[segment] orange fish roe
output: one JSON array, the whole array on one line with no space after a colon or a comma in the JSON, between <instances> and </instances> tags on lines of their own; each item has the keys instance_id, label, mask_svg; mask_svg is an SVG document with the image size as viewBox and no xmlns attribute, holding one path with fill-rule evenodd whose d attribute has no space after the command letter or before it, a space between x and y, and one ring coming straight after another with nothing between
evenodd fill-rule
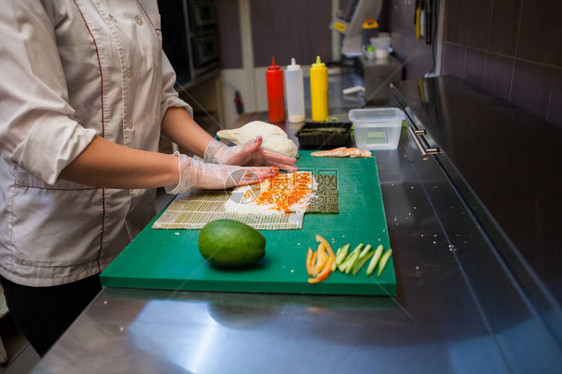
<instances>
[{"instance_id":1,"label":"orange fish roe","mask_svg":"<svg viewBox=\"0 0 562 374\"><path fill-rule=\"evenodd\" d=\"M293 206L300 203L299 208L308 210L310 198L313 192L312 187L313 178L311 172L300 171L288 174L279 174L276 176L265 180L260 183L259 191L253 190L246 191L244 198L249 198L253 194L257 194L254 201L255 205L264 205L280 212L288 213L294 211Z\"/></svg>"}]
</instances>

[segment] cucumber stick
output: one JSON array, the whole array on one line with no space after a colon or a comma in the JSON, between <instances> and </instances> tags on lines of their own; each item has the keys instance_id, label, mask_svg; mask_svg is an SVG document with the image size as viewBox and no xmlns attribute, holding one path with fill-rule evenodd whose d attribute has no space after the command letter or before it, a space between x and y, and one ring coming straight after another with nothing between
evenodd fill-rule
<instances>
[{"instance_id":1,"label":"cucumber stick","mask_svg":"<svg viewBox=\"0 0 562 374\"><path fill-rule=\"evenodd\" d=\"M360 253L364 246L363 242L362 244L361 242L360 245L359 243L355 249L354 249L352 253L355 253L356 251Z\"/></svg>"},{"instance_id":2,"label":"cucumber stick","mask_svg":"<svg viewBox=\"0 0 562 374\"><path fill-rule=\"evenodd\" d=\"M381 258L383 250L383 246L379 245L376 250L375 249L374 255L369 264L366 273L367 276L371 276L373 273L380 258Z\"/></svg>"},{"instance_id":3,"label":"cucumber stick","mask_svg":"<svg viewBox=\"0 0 562 374\"><path fill-rule=\"evenodd\" d=\"M392 249L389 249L389 250L385 252L380 261L379 268L378 272L377 277L380 277L390 257L392 253Z\"/></svg>"},{"instance_id":4,"label":"cucumber stick","mask_svg":"<svg viewBox=\"0 0 562 374\"><path fill-rule=\"evenodd\" d=\"M372 250L371 244L365 246L362 242L349 253L350 245L349 243L337 250L335 260L332 266L332 271L336 271L338 269L343 273L357 275L364 265L370 260L369 264L366 271L366 276L371 276L374 272L378 265L379 270L376 277L380 277L392 254L392 250L388 249L385 253L383 245L378 245L376 249Z\"/></svg>"},{"instance_id":5,"label":"cucumber stick","mask_svg":"<svg viewBox=\"0 0 562 374\"><path fill-rule=\"evenodd\" d=\"M353 269L355 265L359 258L361 251L360 247L359 246L352 252L353 254L353 256L348 260L349 262L346 267L345 272L347 274L349 274ZM362 246L362 245L363 244L359 245Z\"/></svg>"},{"instance_id":6,"label":"cucumber stick","mask_svg":"<svg viewBox=\"0 0 562 374\"><path fill-rule=\"evenodd\" d=\"M341 272L346 272L349 267L353 267L353 266L355 262L358 258L361 250L363 248L363 244L361 243L350 253L344 258L338 266Z\"/></svg>"},{"instance_id":7,"label":"cucumber stick","mask_svg":"<svg viewBox=\"0 0 562 374\"><path fill-rule=\"evenodd\" d=\"M339 250L338 253L336 256L335 262L338 266L342 264L348 253L349 247L350 249L350 244L346 244L345 246L341 248L341 253Z\"/></svg>"},{"instance_id":8,"label":"cucumber stick","mask_svg":"<svg viewBox=\"0 0 562 374\"><path fill-rule=\"evenodd\" d=\"M336 261L334 261L332 267L331 271L333 272L337 269L337 265ZM341 253L342 249L340 246L337 251L335 255L337 260L337 256Z\"/></svg>"},{"instance_id":9,"label":"cucumber stick","mask_svg":"<svg viewBox=\"0 0 562 374\"><path fill-rule=\"evenodd\" d=\"M360 253L359 258L355 262L354 266L352 270L353 275L356 275L361 267L363 266L366 261L367 260L363 261L364 258L368 256L371 250L372 246L369 244L365 246L365 247ZM358 264L362 263L361 264L361 265ZM371 257L370 255L369 258Z\"/></svg>"},{"instance_id":10,"label":"cucumber stick","mask_svg":"<svg viewBox=\"0 0 562 374\"><path fill-rule=\"evenodd\" d=\"M372 247L369 243L361 252L359 258L360 259L361 259L368 254Z\"/></svg>"},{"instance_id":11,"label":"cucumber stick","mask_svg":"<svg viewBox=\"0 0 562 374\"><path fill-rule=\"evenodd\" d=\"M352 261L355 256L355 252L352 251L338 266L339 270L344 273L345 273Z\"/></svg>"},{"instance_id":12,"label":"cucumber stick","mask_svg":"<svg viewBox=\"0 0 562 374\"><path fill-rule=\"evenodd\" d=\"M345 269L345 273L348 274L353 270L353 268L359 259L360 255L361 257L361 252L363 248L363 243L360 243L351 253L345 260L344 262L347 262L347 265Z\"/></svg>"},{"instance_id":13,"label":"cucumber stick","mask_svg":"<svg viewBox=\"0 0 562 374\"><path fill-rule=\"evenodd\" d=\"M357 274L363 266L375 253L375 251L371 251L362 257L360 255L360 257L355 266L352 273L353 275L357 275Z\"/></svg>"}]
</instances>

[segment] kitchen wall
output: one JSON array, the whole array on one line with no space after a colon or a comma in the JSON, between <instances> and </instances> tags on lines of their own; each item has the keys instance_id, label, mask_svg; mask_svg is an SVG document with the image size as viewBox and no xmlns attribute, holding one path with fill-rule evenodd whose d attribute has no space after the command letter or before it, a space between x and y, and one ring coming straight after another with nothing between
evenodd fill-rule
<instances>
[{"instance_id":1,"label":"kitchen wall","mask_svg":"<svg viewBox=\"0 0 562 374\"><path fill-rule=\"evenodd\" d=\"M292 56L304 64L311 64L319 54L324 60L331 60L331 33L328 28L331 18L331 0L215 0L215 5L219 21L220 43L222 55L221 61L222 67L226 69L243 67L240 16L240 1L248 3L243 10L250 13L241 16L251 22L249 29L251 35L253 66L270 66L272 56L276 57L277 64L285 65L289 63Z\"/></svg>"},{"instance_id":2,"label":"kitchen wall","mask_svg":"<svg viewBox=\"0 0 562 374\"><path fill-rule=\"evenodd\" d=\"M442 27L436 29L432 45L415 38L414 14L415 0L385 0L379 21L384 31L390 31L395 55L404 65L404 79L417 79L428 73L453 74L534 114L551 123L562 127L562 21L562 0L434 0L434 26L438 25L438 11L443 13ZM303 65L309 65L317 53L325 60L335 60L333 48L334 34L326 28L337 8L345 9L350 0L215 0L219 17L224 85L223 94L227 124L237 116L233 101L235 90L241 91L246 111L266 110L263 74L273 54L283 66L293 56ZM442 42L438 44L438 33L441 33Z\"/></svg>"},{"instance_id":3,"label":"kitchen wall","mask_svg":"<svg viewBox=\"0 0 562 374\"><path fill-rule=\"evenodd\" d=\"M313 64L318 54L324 61L332 59L331 38L331 32L329 26L331 19L331 5L330 0L251 0L252 38L254 50L254 66L269 66L271 62L271 57L275 56L278 64L285 65L289 64L291 57L296 58L297 62L304 65Z\"/></svg>"},{"instance_id":4,"label":"kitchen wall","mask_svg":"<svg viewBox=\"0 0 562 374\"><path fill-rule=\"evenodd\" d=\"M394 50L394 55L403 63L404 79L416 79L421 78L426 74L435 72L438 64L438 55L436 27L438 20L438 0L434 0L434 16L432 21L434 33L431 39L432 43L427 44L425 39L416 40L416 28L414 23L415 7L415 0L385 0L381 17L382 18L381 27L384 27L385 21L388 22L388 28L391 32L392 42L392 46Z\"/></svg>"},{"instance_id":5,"label":"kitchen wall","mask_svg":"<svg viewBox=\"0 0 562 374\"><path fill-rule=\"evenodd\" d=\"M430 46L415 38L415 28L413 23L415 0L385 0L385 8L388 13L393 47L398 58L404 63L404 79L416 79L435 71L441 74L453 74L557 126L562 127L562 23L560 19L562 12L562 0L434 0L437 12L440 4L444 16L442 28L437 30L442 33L442 44L435 43Z\"/></svg>"},{"instance_id":6,"label":"kitchen wall","mask_svg":"<svg viewBox=\"0 0 562 374\"><path fill-rule=\"evenodd\" d=\"M243 67L241 29L238 0L214 0L217 16L217 20L219 39L219 48L221 55L221 69L238 69Z\"/></svg>"},{"instance_id":7,"label":"kitchen wall","mask_svg":"<svg viewBox=\"0 0 562 374\"><path fill-rule=\"evenodd\" d=\"M265 71L274 56L278 65L284 66L290 63L291 57L295 57L297 61L304 69L315 61L317 54L324 61L331 61L333 57L333 33L329 28L335 1L329 0L215 0L219 31L219 45L221 49L221 76L223 84L222 92L224 112L224 126L232 123L238 116L234 102L234 95L238 91L244 105L244 112L267 110L265 75Z\"/></svg>"},{"instance_id":8,"label":"kitchen wall","mask_svg":"<svg viewBox=\"0 0 562 374\"><path fill-rule=\"evenodd\" d=\"M229 124L238 116L234 102L234 93L238 90L244 103L244 111L249 112L267 109L265 90L265 70L271 61L271 56L275 56L278 64L287 65L293 56L305 67L313 62L317 54L325 61L339 60L339 35L329 30L328 26L337 9L345 10L352 0L215 0L218 18L221 54L225 124ZM378 20L382 31L391 31L393 47L397 58L404 63L404 79L420 78L435 69L438 57L435 38L433 46L426 44L425 40L416 40L413 21L415 0L383 0L383 7Z\"/></svg>"},{"instance_id":9,"label":"kitchen wall","mask_svg":"<svg viewBox=\"0 0 562 374\"><path fill-rule=\"evenodd\" d=\"M328 27L335 12L339 9L345 10L352 0L214 0L218 18L223 88L222 92L225 121L226 125L233 122L238 115L234 102L234 95L237 90L240 94L246 112L267 110L265 90L265 70L271 61L271 57L275 56L278 64L287 65L293 56L306 69L319 54L324 61L339 60L340 35L330 31ZM422 40L416 40L413 20L415 0L383 0L383 8L378 20L382 31L392 31L393 45L397 56L404 64L404 78L419 78L433 69L433 48Z\"/></svg>"},{"instance_id":10,"label":"kitchen wall","mask_svg":"<svg viewBox=\"0 0 562 374\"><path fill-rule=\"evenodd\" d=\"M562 127L562 23L560 19L562 12L562 0L457 0L445 2L445 15L442 69L442 74L454 74L510 102L555 125Z\"/></svg>"}]
</instances>

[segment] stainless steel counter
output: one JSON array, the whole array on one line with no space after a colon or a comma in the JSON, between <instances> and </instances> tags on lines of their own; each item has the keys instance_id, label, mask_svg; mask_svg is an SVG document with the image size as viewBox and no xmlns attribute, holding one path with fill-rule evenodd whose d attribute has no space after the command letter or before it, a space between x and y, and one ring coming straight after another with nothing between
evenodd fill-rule
<instances>
[{"instance_id":1,"label":"stainless steel counter","mask_svg":"<svg viewBox=\"0 0 562 374\"><path fill-rule=\"evenodd\" d=\"M544 309L538 307L494 248L493 244L436 157L423 160L403 128L398 150L376 152L398 287L396 297L368 297L250 294L195 292L173 292L133 289L104 289L33 371L37 373L157 373L355 373L362 372L419 373L463 373L558 372L562 365L561 334L556 329L561 320L559 305Z\"/></svg>"}]
</instances>

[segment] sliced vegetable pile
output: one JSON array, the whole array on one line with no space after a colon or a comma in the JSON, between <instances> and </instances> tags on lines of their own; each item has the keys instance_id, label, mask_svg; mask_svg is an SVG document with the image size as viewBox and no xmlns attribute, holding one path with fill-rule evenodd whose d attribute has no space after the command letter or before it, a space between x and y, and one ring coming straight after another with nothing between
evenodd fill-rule
<instances>
[{"instance_id":1,"label":"sliced vegetable pile","mask_svg":"<svg viewBox=\"0 0 562 374\"><path fill-rule=\"evenodd\" d=\"M366 272L366 276L371 276L374 272L376 267L378 266L378 270L377 277L380 277L392 253L392 249L389 249L385 252L382 244L378 246L374 251L369 243L366 247L362 242L353 251L348 253L350 247L349 243L337 250L336 259L332 267L332 271L340 270L343 273L357 275L363 266L370 260Z\"/></svg>"},{"instance_id":2,"label":"sliced vegetable pile","mask_svg":"<svg viewBox=\"0 0 562 374\"><path fill-rule=\"evenodd\" d=\"M330 245L324 238L319 235L316 235L316 241L320 243L317 250L313 252L311 248L308 249L306 264L308 273L310 277L308 281L311 284L320 282L328 278L332 270L336 257Z\"/></svg>"},{"instance_id":3,"label":"sliced vegetable pile","mask_svg":"<svg viewBox=\"0 0 562 374\"><path fill-rule=\"evenodd\" d=\"M316 235L316 241L320 243L316 252L309 247L306 263L308 273L311 278L307 281L310 283L317 283L327 279L331 272L339 271L343 273L357 275L362 268L368 263L366 271L366 276L371 276L378 266L377 277L380 277L392 254L392 249L384 250L383 245L379 245L374 251L371 245L359 244L353 251L349 252L350 243L338 249L335 254L326 240L319 235Z\"/></svg>"}]
</instances>

